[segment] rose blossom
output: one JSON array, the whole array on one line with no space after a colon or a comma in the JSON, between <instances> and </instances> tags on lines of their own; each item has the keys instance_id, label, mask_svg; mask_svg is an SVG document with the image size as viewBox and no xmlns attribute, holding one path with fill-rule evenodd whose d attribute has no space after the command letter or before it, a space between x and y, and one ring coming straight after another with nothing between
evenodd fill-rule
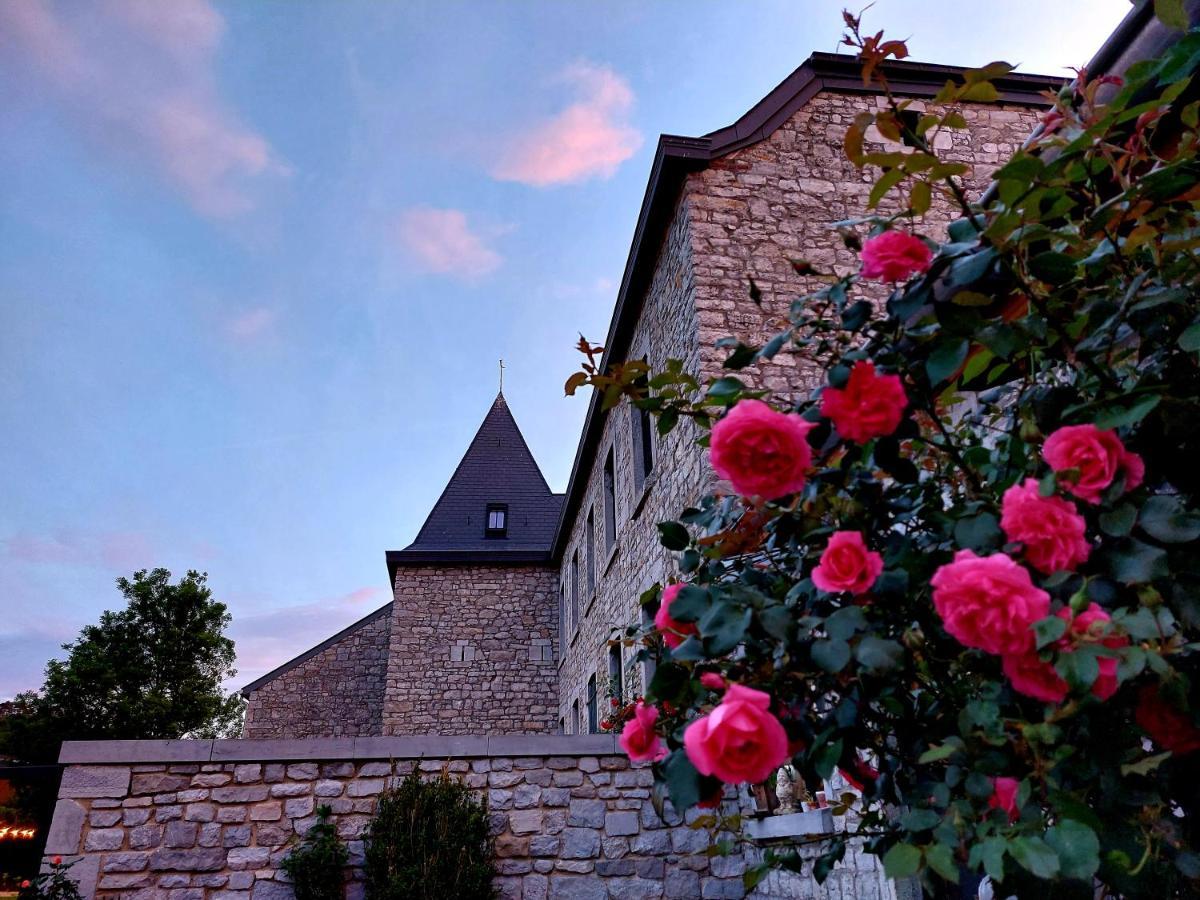
<instances>
[{"instance_id":1,"label":"rose blossom","mask_svg":"<svg viewBox=\"0 0 1200 900\"><path fill-rule=\"evenodd\" d=\"M730 412L712 427L710 445L710 458L712 466L719 476L729 481L737 493L749 497L757 496L769 500L799 491L803 487L812 456L806 434L815 426L797 415L777 412L761 400L745 399L737 403Z\"/></svg>"},{"instance_id":2,"label":"rose blossom","mask_svg":"<svg viewBox=\"0 0 1200 900\"><path fill-rule=\"evenodd\" d=\"M668 585L663 591L661 602L654 621L656 628L660 631L667 646L674 649L681 645L687 636L698 634L698 629L695 623L682 623L672 618L669 612L670 606L685 586L681 583Z\"/></svg>"},{"instance_id":3,"label":"rose blossom","mask_svg":"<svg viewBox=\"0 0 1200 900\"><path fill-rule=\"evenodd\" d=\"M1098 642L1109 648L1119 648L1129 645L1129 636L1119 634L1107 633L1107 623L1112 622L1109 614L1096 604L1092 602L1087 609L1072 618L1070 610L1065 608L1059 611L1058 616L1069 622L1068 634L1057 643L1059 647L1077 645L1082 642ZM1119 686L1117 676L1118 658L1110 656L1097 656L1099 673L1091 688L1091 693L1103 702L1115 694Z\"/></svg>"},{"instance_id":4,"label":"rose blossom","mask_svg":"<svg viewBox=\"0 0 1200 900\"><path fill-rule=\"evenodd\" d=\"M1040 659L1035 650L1026 653L1005 655L1002 660L1004 673L1009 679L1014 690L1026 696L1049 703L1061 703L1068 694L1069 688L1067 682L1060 677L1052 664Z\"/></svg>"},{"instance_id":5,"label":"rose blossom","mask_svg":"<svg viewBox=\"0 0 1200 900\"><path fill-rule=\"evenodd\" d=\"M1043 457L1054 471L1078 470L1078 475L1072 483L1064 483L1064 489L1085 501L1094 504L1099 502L1101 494L1121 472L1125 477L1125 490L1132 490L1141 484L1144 477L1144 464L1140 456L1127 450L1113 431L1100 429L1091 424L1060 427L1048 437L1043 446Z\"/></svg>"},{"instance_id":6,"label":"rose blossom","mask_svg":"<svg viewBox=\"0 0 1200 900\"><path fill-rule=\"evenodd\" d=\"M1085 537L1086 522L1070 502L1060 497L1041 497L1037 480L1030 478L1021 485L1013 485L1003 495L1000 525L1008 539L1022 544L1024 556L1034 568L1047 575L1060 571L1071 571L1087 560L1091 549Z\"/></svg>"},{"instance_id":7,"label":"rose blossom","mask_svg":"<svg viewBox=\"0 0 1200 900\"><path fill-rule=\"evenodd\" d=\"M833 421L839 435L848 440L863 444L872 438L891 435L901 422L907 399L900 377L894 374L877 375L873 362L859 360L853 364L845 388L826 387L822 394L821 414Z\"/></svg>"},{"instance_id":8,"label":"rose blossom","mask_svg":"<svg viewBox=\"0 0 1200 900\"><path fill-rule=\"evenodd\" d=\"M661 738L655 733L654 728L659 712L656 708L639 701L635 709L634 717L627 722L619 738L619 744L632 761L656 762L664 758L669 753Z\"/></svg>"},{"instance_id":9,"label":"rose blossom","mask_svg":"<svg viewBox=\"0 0 1200 900\"><path fill-rule=\"evenodd\" d=\"M688 758L701 774L714 776L725 783L762 782L788 759L788 739L782 724L769 710L771 699L767 693L735 684L729 686L719 705L711 712L688 725L684 735L684 745Z\"/></svg>"},{"instance_id":10,"label":"rose blossom","mask_svg":"<svg viewBox=\"0 0 1200 900\"><path fill-rule=\"evenodd\" d=\"M726 689L727 683L723 676L715 672L703 672L699 678L701 685L710 690L718 691Z\"/></svg>"},{"instance_id":11,"label":"rose blossom","mask_svg":"<svg viewBox=\"0 0 1200 900\"><path fill-rule=\"evenodd\" d=\"M1006 813L1010 822L1014 822L1019 816L1019 810L1017 804L1017 796L1019 789L1019 781L1014 778L1002 776L993 778L993 793L988 802L989 807Z\"/></svg>"},{"instance_id":12,"label":"rose blossom","mask_svg":"<svg viewBox=\"0 0 1200 900\"><path fill-rule=\"evenodd\" d=\"M1021 654L1033 649L1035 638L1030 626L1049 613L1050 598L1046 592L1034 586L1027 570L1002 553L981 558L969 550L960 550L952 562L939 567L931 580L934 604L948 632L966 646L980 649L993 654Z\"/></svg>"},{"instance_id":13,"label":"rose blossom","mask_svg":"<svg viewBox=\"0 0 1200 900\"><path fill-rule=\"evenodd\" d=\"M896 282L906 280L914 274L927 272L932 262L932 253L923 240L906 232L888 230L866 241L861 252L862 262L861 277L868 279Z\"/></svg>"},{"instance_id":14,"label":"rose blossom","mask_svg":"<svg viewBox=\"0 0 1200 900\"><path fill-rule=\"evenodd\" d=\"M1146 684L1141 689L1135 711L1135 721L1150 738L1164 750L1180 756L1200 750L1200 731L1190 717L1170 704L1153 684Z\"/></svg>"},{"instance_id":15,"label":"rose blossom","mask_svg":"<svg viewBox=\"0 0 1200 900\"><path fill-rule=\"evenodd\" d=\"M862 534L856 531L838 531L831 536L817 566L812 573L812 580L819 589L832 593L845 591L858 595L869 590L883 570L883 559L879 553L868 549Z\"/></svg>"}]
</instances>

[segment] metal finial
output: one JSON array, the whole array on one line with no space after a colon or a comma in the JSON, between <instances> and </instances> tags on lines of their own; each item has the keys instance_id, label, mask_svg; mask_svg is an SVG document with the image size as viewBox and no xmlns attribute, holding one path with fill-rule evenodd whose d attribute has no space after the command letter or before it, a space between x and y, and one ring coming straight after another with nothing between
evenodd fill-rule
<instances>
[{"instance_id":1,"label":"metal finial","mask_svg":"<svg viewBox=\"0 0 1200 900\"><path fill-rule=\"evenodd\" d=\"M504 364L503 359L499 359L499 379L500 393L503 394L504 368L505 368Z\"/></svg>"}]
</instances>

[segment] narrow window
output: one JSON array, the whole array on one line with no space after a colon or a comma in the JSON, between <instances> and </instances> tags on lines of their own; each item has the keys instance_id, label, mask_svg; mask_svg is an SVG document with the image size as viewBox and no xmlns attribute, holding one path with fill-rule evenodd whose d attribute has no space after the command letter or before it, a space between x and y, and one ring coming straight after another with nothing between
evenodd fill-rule
<instances>
[{"instance_id":1,"label":"narrow window","mask_svg":"<svg viewBox=\"0 0 1200 900\"><path fill-rule=\"evenodd\" d=\"M651 683L656 671L656 659L653 653L647 653L642 664L642 691L646 691ZM644 629L653 624L660 604L656 602L651 604L640 606L641 625Z\"/></svg>"},{"instance_id":2,"label":"narrow window","mask_svg":"<svg viewBox=\"0 0 1200 900\"><path fill-rule=\"evenodd\" d=\"M568 600L568 591L565 577L560 588L560 621L559 625L560 659L565 658L567 643L566 639L569 632L570 624L568 620L569 613Z\"/></svg>"},{"instance_id":3,"label":"narrow window","mask_svg":"<svg viewBox=\"0 0 1200 900\"><path fill-rule=\"evenodd\" d=\"M560 720L560 729L559 734L566 734L566 720L563 716Z\"/></svg>"},{"instance_id":4,"label":"narrow window","mask_svg":"<svg viewBox=\"0 0 1200 900\"><path fill-rule=\"evenodd\" d=\"M572 708L573 733L581 735L583 726L579 699L577 698L573 701Z\"/></svg>"},{"instance_id":5,"label":"narrow window","mask_svg":"<svg viewBox=\"0 0 1200 900\"><path fill-rule=\"evenodd\" d=\"M603 477L605 545L606 552L610 552L616 541L615 497L615 480L614 447L610 447L605 463Z\"/></svg>"},{"instance_id":6,"label":"narrow window","mask_svg":"<svg viewBox=\"0 0 1200 900\"><path fill-rule=\"evenodd\" d=\"M571 613L570 618L572 629L572 633L577 628L579 623L578 619L580 604L580 588L579 553L577 549L572 556Z\"/></svg>"},{"instance_id":7,"label":"narrow window","mask_svg":"<svg viewBox=\"0 0 1200 900\"><path fill-rule=\"evenodd\" d=\"M609 693L611 697L617 700L619 704L623 703L623 679L622 652L619 644L608 647L608 665Z\"/></svg>"},{"instance_id":8,"label":"narrow window","mask_svg":"<svg viewBox=\"0 0 1200 900\"><path fill-rule=\"evenodd\" d=\"M633 453L633 465L635 490L640 493L653 466L653 432L652 419L649 413L631 404L630 406Z\"/></svg>"},{"instance_id":9,"label":"narrow window","mask_svg":"<svg viewBox=\"0 0 1200 900\"><path fill-rule=\"evenodd\" d=\"M587 533L583 535L583 541L588 549L588 596L592 596L595 592L596 586L596 523L595 510L594 506L588 510L588 522Z\"/></svg>"},{"instance_id":10,"label":"narrow window","mask_svg":"<svg viewBox=\"0 0 1200 900\"><path fill-rule=\"evenodd\" d=\"M598 733L597 686L597 679L595 673L589 677L587 688L587 721L589 734Z\"/></svg>"},{"instance_id":11,"label":"narrow window","mask_svg":"<svg viewBox=\"0 0 1200 900\"><path fill-rule=\"evenodd\" d=\"M504 504L487 504L485 538L506 538L508 506Z\"/></svg>"}]
</instances>

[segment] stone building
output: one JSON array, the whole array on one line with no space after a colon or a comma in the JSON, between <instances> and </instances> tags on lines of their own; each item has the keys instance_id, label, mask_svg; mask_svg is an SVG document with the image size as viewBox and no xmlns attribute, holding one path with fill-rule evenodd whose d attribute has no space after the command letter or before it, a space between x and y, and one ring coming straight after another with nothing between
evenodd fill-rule
<instances>
[{"instance_id":1,"label":"stone building","mask_svg":"<svg viewBox=\"0 0 1200 900\"><path fill-rule=\"evenodd\" d=\"M607 640L642 615L637 598L673 573L671 555L659 546L656 525L695 501L711 486L711 473L687 423L660 439L648 417L625 403L605 413L592 397L566 493L554 495L542 476L502 396L498 396L452 478L411 546L385 554L394 601L246 687L246 738L285 738L428 734L595 733L608 696L630 696L641 689L646 675ZM851 271L857 262L828 223L862 214L873 179L844 158L843 133L858 111L883 104L883 98L865 88L853 57L817 53L733 124L701 137L661 136L605 345L607 362L643 358L655 369L676 358L702 379L720 371L724 355L713 342L730 334L754 341L778 330L792 297L814 286L796 273L791 259L802 257L823 270ZM934 146L944 158L969 164L968 189L982 191L996 166L1032 132L1054 79L1011 74L997 81L1001 102L960 107L970 129L938 135ZM960 69L903 61L886 67L894 93L912 99L915 112ZM785 357L751 376L779 392L806 393L816 376L799 360ZM946 204L934 205L923 227L935 234L955 214ZM884 149L888 142L875 131L867 135L868 149ZM759 304L748 297L751 278L763 293Z\"/></svg>"}]
</instances>

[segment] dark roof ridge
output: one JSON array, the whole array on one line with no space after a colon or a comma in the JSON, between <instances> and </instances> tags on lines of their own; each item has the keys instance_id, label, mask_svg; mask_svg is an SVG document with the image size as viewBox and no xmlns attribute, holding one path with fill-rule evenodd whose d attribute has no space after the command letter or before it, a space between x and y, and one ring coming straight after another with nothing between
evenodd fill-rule
<instances>
[{"instance_id":1,"label":"dark roof ridge","mask_svg":"<svg viewBox=\"0 0 1200 900\"><path fill-rule=\"evenodd\" d=\"M686 174L706 168L710 161L766 138L821 89L847 93L878 93L878 89L863 87L858 60L852 55L815 52L733 124L699 137L660 134L607 336L601 370L626 353L652 271L659 238L668 221ZM555 559L560 558L570 533L566 526L577 510L604 421L599 395L593 390L551 547ZM962 73L966 68L910 61L888 62L883 67L894 92L903 96L933 97L951 76ZM1002 101L1032 106L1047 103L1041 91L1060 88L1068 79L1012 73L996 81Z\"/></svg>"}]
</instances>

